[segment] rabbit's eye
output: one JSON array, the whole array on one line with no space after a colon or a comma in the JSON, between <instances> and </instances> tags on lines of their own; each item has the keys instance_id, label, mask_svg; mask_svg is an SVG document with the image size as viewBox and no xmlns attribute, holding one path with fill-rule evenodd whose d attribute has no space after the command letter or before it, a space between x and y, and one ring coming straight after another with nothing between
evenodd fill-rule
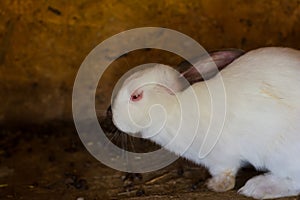
<instances>
[{"instance_id":1,"label":"rabbit's eye","mask_svg":"<svg viewBox=\"0 0 300 200\"><path fill-rule=\"evenodd\" d=\"M143 96L143 93L141 92L139 93L133 93L131 96L131 101L135 101L133 102L141 100Z\"/></svg>"}]
</instances>

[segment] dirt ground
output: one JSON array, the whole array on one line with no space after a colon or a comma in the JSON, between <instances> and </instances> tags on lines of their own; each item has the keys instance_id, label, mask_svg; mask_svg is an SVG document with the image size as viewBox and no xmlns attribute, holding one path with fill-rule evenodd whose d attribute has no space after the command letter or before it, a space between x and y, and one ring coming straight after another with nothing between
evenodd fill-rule
<instances>
[{"instance_id":1,"label":"dirt ground","mask_svg":"<svg viewBox=\"0 0 300 200\"><path fill-rule=\"evenodd\" d=\"M138 199L144 200L153 199L201 199L205 200L232 199L242 200L247 198L237 194L237 189L243 185L248 178L258 174L254 169L248 168L242 169L237 178L237 185L234 190L224 193L217 193L209 191L205 186L205 182L209 175L207 171L203 168L195 165L185 160L181 159L163 169L153 172L142 174L130 174L114 170L102 164L89 154L82 144L73 126L69 124L60 124L53 126L47 126L36 128L25 129L21 131L2 131L0 142L0 199L48 200L53 199L76 200L125 199L131 200ZM139 139L134 142L135 149L156 148L154 144ZM295 200L300 199L299 197L285 198L286 199Z\"/></svg>"}]
</instances>

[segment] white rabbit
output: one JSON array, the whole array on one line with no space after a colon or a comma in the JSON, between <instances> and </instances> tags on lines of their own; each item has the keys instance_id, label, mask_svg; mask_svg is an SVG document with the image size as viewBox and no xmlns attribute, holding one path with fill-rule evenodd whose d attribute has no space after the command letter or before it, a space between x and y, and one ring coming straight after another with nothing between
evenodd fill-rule
<instances>
[{"instance_id":1,"label":"white rabbit","mask_svg":"<svg viewBox=\"0 0 300 200\"><path fill-rule=\"evenodd\" d=\"M225 88L227 97L226 102L227 112L224 126L221 134L216 144L206 157L199 158L199 149L203 142L204 134L208 128L211 117L211 102L205 82L198 82L182 91L168 89L176 78L176 73L169 67L162 65L136 72L126 80L114 99L112 105L113 121L120 130L130 133L135 133L139 132L142 136L162 145L167 149L171 151L208 168L212 176L207 184L210 189L220 192L234 189L236 172L246 163L251 163L256 169L264 169L270 172L250 179L238 192L257 199L275 198L300 194L300 65L300 51L287 48L268 47L251 51L235 60L220 72ZM189 124L198 119L197 123L199 127L194 138L195 124ZM216 76L207 81L213 85L217 80ZM198 104L193 103L193 91L197 97ZM161 109L156 109L156 104L164 107L163 114ZM208 140L212 137L208 134ZM193 142L189 143L192 138Z\"/></svg>"}]
</instances>

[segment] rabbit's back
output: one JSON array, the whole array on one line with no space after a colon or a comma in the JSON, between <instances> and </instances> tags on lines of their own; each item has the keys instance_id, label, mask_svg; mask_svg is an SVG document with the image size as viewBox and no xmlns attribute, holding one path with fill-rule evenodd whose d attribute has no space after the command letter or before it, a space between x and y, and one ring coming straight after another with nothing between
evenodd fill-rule
<instances>
[{"instance_id":1,"label":"rabbit's back","mask_svg":"<svg viewBox=\"0 0 300 200\"><path fill-rule=\"evenodd\" d=\"M227 98L227 115L224 132L224 139L231 140L233 136L242 157L251 162L254 166L263 168L266 166L277 169L280 165L300 167L300 161L297 155L300 150L300 51L284 48L263 48L248 53L238 59L221 72L225 87Z\"/></svg>"}]
</instances>

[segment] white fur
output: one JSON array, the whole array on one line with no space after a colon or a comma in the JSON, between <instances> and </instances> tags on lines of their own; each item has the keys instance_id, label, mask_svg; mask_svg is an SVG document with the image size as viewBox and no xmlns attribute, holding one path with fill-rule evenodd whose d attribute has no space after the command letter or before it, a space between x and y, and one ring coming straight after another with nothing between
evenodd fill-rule
<instances>
[{"instance_id":1,"label":"white fur","mask_svg":"<svg viewBox=\"0 0 300 200\"><path fill-rule=\"evenodd\" d=\"M209 154L203 159L199 159L199 150L211 118L211 103L208 90L204 82L196 83L182 92L176 91L176 95L167 92L165 88L154 84L139 88L144 90L144 98L139 102L130 102L130 94L144 83L153 82L172 87L173 83L165 81L163 74L170 73L169 77L175 77L174 72L161 65L138 72L127 79L114 100L112 108L113 114L113 120L117 127L126 132L140 132L145 137L152 135L150 139L170 150L208 168L213 177L208 183L208 187L216 191L224 191L234 188L234 178L238 170L244 162L248 162L258 169L265 169L271 171L267 174L250 179L239 192L245 195L260 199L267 198L274 198L295 195L300 193L300 65L300 51L284 48L263 48L248 52L236 60L220 72L224 82L227 98L227 113L223 131L217 143ZM195 90L198 100L198 106L191 100ZM160 104L164 109L152 109L154 105ZM215 84L216 78L209 80L209 84ZM199 119L196 124L191 124L195 118ZM170 139L174 139L172 143L166 146ZM208 135L208 141L215 138ZM197 130L196 137L193 138L195 130ZM181 114L183 122L180 126ZM132 120L137 123L142 126L137 126ZM153 136L153 131L158 133ZM196 110L200 110L200 116ZM184 107L184 111L179 109Z\"/></svg>"}]
</instances>

